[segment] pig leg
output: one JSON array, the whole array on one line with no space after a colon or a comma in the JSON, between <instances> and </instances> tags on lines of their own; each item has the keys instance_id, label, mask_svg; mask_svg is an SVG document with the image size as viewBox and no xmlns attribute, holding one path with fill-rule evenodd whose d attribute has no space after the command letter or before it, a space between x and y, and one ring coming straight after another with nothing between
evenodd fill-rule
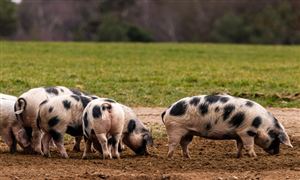
<instances>
[{"instance_id":1,"label":"pig leg","mask_svg":"<svg viewBox=\"0 0 300 180\"><path fill-rule=\"evenodd\" d=\"M183 129L179 129L175 127L174 128L170 127L172 128L167 128L167 132L169 139L169 143L168 141L169 147L168 154L168 158L172 158L174 153L174 149L175 150L177 146L180 142L183 136L185 136L187 133L187 131Z\"/></svg>"},{"instance_id":2,"label":"pig leg","mask_svg":"<svg viewBox=\"0 0 300 180\"><path fill-rule=\"evenodd\" d=\"M73 152L80 152L80 144L82 137L80 136L76 137L75 138L75 144L73 148Z\"/></svg>"},{"instance_id":3,"label":"pig leg","mask_svg":"<svg viewBox=\"0 0 300 180\"><path fill-rule=\"evenodd\" d=\"M115 158L120 159L120 155L118 149L120 141L122 134L118 134L112 137L116 140L114 145L113 143L112 146L112 153L113 157L117 157Z\"/></svg>"},{"instance_id":4,"label":"pig leg","mask_svg":"<svg viewBox=\"0 0 300 180\"><path fill-rule=\"evenodd\" d=\"M65 148L64 147L64 142L63 138L59 139L61 140L55 141L55 143L60 153L63 158L68 158L68 155Z\"/></svg>"},{"instance_id":5,"label":"pig leg","mask_svg":"<svg viewBox=\"0 0 300 180\"><path fill-rule=\"evenodd\" d=\"M236 140L238 152L237 153L237 158L243 157L242 156L243 143L240 138L239 138Z\"/></svg>"},{"instance_id":6,"label":"pig leg","mask_svg":"<svg viewBox=\"0 0 300 180\"><path fill-rule=\"evenodd\" d=\"M100 133L102 134L96 134L98 140L101 145L103 152L103 159L107 158L112 159L111 153L108 151L108 141L105 133Z\"/></svg>"},{"instance_id":7,"label":"pig leg","mask_svg":"<svg viewBox=\"0 0 300 180\"><path fill-rule=\"evenodd\" d=\"M15 121L12 125L12 132L17 141L23 149L25 149L29 147L30 147L30 142L28 137L26 133L26 131L21 125L16 122Z\"/></svg>"},{"instance_id":8,"label":"pig leg","mask_svg":"<svg viewBox=\"0 0 300 180\"><path fill-rule=\"evenodd\" d=\"M247 154L251 157L255 157L257 156L254 150L254 138L249 136L249 135L246 134L248 133L246 133L239 134L240 137L242 141L244 149L246 150Z\"/></svg>"},{"instance_id":9,"label":"pig leg","mask_svg":"<svg viewBox=\"0 0 300 180\"><path fill-rule=\"evenodd\" d=\"M119 147L119 152L121 152L125 150L125 146L122 140L122 137L120 140L119 146L118 149Z\"/></svg>"},{"instance_id":10,"label":"pig leg","mask_svg":"<svg viewBox=\"0 0 300 180\"><path fill-rule=\"evenodd\" d=\"M91 146L92 142L88 139L85 139L85 145L83 154L82 159L85 159L86 157L88 152L91 152Z\"/></svg>"},{"instance_id":11,"label":"pig leg","mask_svg":"<svg viewBox=\"0 0 300 180\"><path fill-rule=\"evenodd\" d=\"M41 145L41 138L42 134L41 131L35 128L33 128L32 137L32 146L35 152L42 154Z\"/></svg>"},{"instance_id":12,"label":"pig leg","mask_svg":"<svg viewBox=\"0 0 300 180\"><path fill-rule=\"evenodd\" d=\"M3 141L7 144L10 150L10 154L11 152L12 154L16 152L16 145L17 143L15 138L10 130L11 129L5 128L7 129L3 129L2 134Z\"/></svg>"},{"instance_id":13,"label":"pig leg","mask_svg":"<svg viewBox=\"0 0 300 180\"><path fill-rule=\"evenodd\" d=\"M43 155L47 157L51 157L50 152L49 145L50 147L50 142L53 142L51 137L48 133L44 133L43 137L42 138L42 142L41 140L42 144L43 150L42 156Z\"/></svg>"},{"instance_id":14,"label":"pig leg","mask_svg":"<svg viewBox=\"0 0 300 180\"><path fill-rule=\"evenodd\" d=\"M190 158L190 156L188 148L189 143L192 141L193 137L193 135L186 135L182 137L180 142L181 148L182 146L183 155L184 157L189 158Z\"/></svg>"}]
</instances>

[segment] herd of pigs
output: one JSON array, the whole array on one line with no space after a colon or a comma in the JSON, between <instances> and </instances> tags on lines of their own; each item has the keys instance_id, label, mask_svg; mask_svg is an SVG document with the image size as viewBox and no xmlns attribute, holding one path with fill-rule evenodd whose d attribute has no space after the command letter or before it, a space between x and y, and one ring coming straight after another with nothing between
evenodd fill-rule
<instances>
[{"instance_id":1,"label":"herd of pigs","mask_svg":"<svg viewBox=\"0 0 300 180\"><path fill-rule=\"evenodd\" d=\"M83 136L84 142L84 150L82 158L86 158L88 154L96 150L100 153L103 159L120 158L120 154L126 145L137 155L148 155L147 147L153 144L151 132L139 119L131 108L108 98L99 97L62 86L54 87L40 87L31 89L25 92L18 97L0 93L0 131L2 139L8 146L12 154L17 151L17 143L24 152L40 154L50 158L50 146L56 147L63 158L69 158L64 145L64 134L68 134L75 137L74 151L80 151L80 143ZM262 148L269 154L279 154L280 143L292 147L289 137L281 123L275 117L259 104L253 101L224 94L204 95L183 98L174 103L161 114L162 120L165 126L168 137L169 149L167 156L171 159L177 146L181 146L184 157L190 158L188 147L194 136L199 136L211 139L231 139L236 140L238 152L236 157L241 157L243 148L250 157L257 157L254 148L255 144Z\"/></svg>"}]
</instances>

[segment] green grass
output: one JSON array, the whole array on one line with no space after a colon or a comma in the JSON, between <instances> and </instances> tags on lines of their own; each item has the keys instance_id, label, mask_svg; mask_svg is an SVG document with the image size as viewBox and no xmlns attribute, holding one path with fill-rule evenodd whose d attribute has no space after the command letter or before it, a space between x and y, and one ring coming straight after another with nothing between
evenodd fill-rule
<instances>
[{"instance_id":1,"label":"green grass","mask_svg":"<svg viewBox=\"0 0 300 180\"><path fill-rule=\"evenodd\" d=\"M183 97L209 93L224 92L234 95L253 99L266 106L285 107L300 107L300 46L272 46L238 45L192 44L134 44L112 43L55 43L33 42L2 42L0 46L0 92L16 95L19 95L30 88L41 86L62 85L70 87L76 87L103 97L110 97L131 106L166 106Z\"/></svg>"}]
</instances>

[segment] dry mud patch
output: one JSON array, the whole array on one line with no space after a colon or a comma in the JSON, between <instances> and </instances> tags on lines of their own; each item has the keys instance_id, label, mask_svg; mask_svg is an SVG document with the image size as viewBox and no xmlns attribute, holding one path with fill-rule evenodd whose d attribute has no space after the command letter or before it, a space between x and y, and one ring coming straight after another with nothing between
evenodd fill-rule
<instances>
[{"instance_id":1,"label":"dry mud patch","mask_svg":"<svg viewBox=\"0 0 300 180\"><path fill-rule=\"evenodd\" d=\"M262 151L262 150L256 146L257 158L244 157L240 159L236 159L236 149L234 141L214 141L196 137L190 146L192 159L186 159L181 157L180 149L178 148L173 159L166 159L167 149L167 139L164 135L163 137L155 140L155 145L149 149L151 155L145 156L137 157L128 149L123 152L120 160L101 160L98 154L91 154L87 160L81 160L82 152L78 153L72 152L72 140L66 142L66 146L71 159L61 159L55 149L53 149L51 158L45 158L38 155L27 155L20 152L16 154L12 155L8 153L8 149L2 142L0 145L0 179L220 179L300 179L300 109L285 109L271 108L270 111L283 123L291 137L294 148L290 148L283 146L279 155L271 156ZM160 113L165 109L161 108L135 108L135 110L143 121L152 126L159 127L159 131L164 131L160 118Z\"/></svg>"}]
</instances>

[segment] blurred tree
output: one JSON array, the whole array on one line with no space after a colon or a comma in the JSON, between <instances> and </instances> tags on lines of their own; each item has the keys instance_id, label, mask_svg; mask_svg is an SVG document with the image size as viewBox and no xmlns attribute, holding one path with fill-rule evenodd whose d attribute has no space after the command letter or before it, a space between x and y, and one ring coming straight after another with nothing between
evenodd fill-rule
<instances>
[{"instance_id":1,"label":"blurred tree","mask_svg":"<svg viewBox=\"0 0 300 180\"><path fill-rule=\"evenodd\" d=\"M218 42L248 43L271 44L289 44L300 43L300 31L299 26L300 14L294 9L289 1L279 1L273 4L269 4L265 7L259 12L253 13L253 11L243 12L239 14L227 13L222 17L215 21L211 35L212 40Z\"/></svg>"},{"instance_id":2,"label":"blurred tree","mask_svg":"<svg viewBox=\"0 0 300 180\"><path fill-rule=\"evenodd\" d=\"M16 10L15 3L13 3L9 0L0 0L0 36L4 37L5 36L9 36L15 33L16 29L16 21L17 23L16 14Z\"/></svg>"},{"instance_id":3,"label":"blurred tree","mask_svg":"<svg viewBox=\"0 0 300 180\"><path fill-rule=\"evenodd\" d=\"M150 34L140 28L133 25L131 25L119 19L119 18L108 13L108 15L106 15L102 16L100 26L99 24L98 36L97 40L102 41L129 41L148 42L153 41L153 40L150 35Z\"/></svg>"},{"instance_id":4,"label":"blurred tree","mask_svg":"<svg viewBox=\"0 0 300 180\"><path fill-rule=\"evenodd\" d=\"M240 15L236 15L232 13L228 13L219 19L217 19L213 27L213 30L211 34L211 37L213 41L222 42L239 43L248 42L250 36L252 32L252 29L247 22L246 22L244 17Z\"/></svg>"},{"instance_id":5,"label":"blurred tree","mask_svg":"<svg viewBox=\"0 0 300 180\"><path fill-rule=\"evenodd\" d=\"M277 4L273 5L268 5L262 12L258 13L254 16L248 16L247 20L253 27L253 32L249 39L251 43L257 43L290 44L300 42L300 38L299 29L297 30L295 25L296 25L300 17L299 12L292 8L290 1L281 1Z\"/></svg>"},{"instance_id":6,"label":"blurred tree","mask_svg":"<svg viewBox=\"0 0 300 180\"><path fill-rule=\"evenodd\" d=\"M117 14L122 15L122 12L125 11L129 8L135 4L135 0L100 0L100 7L101 13L110 13L115 12Z\"/></svg>"},{"instance_id":7,"label":"blurred tree","mask_svg":"<svg viewBox=\"0 0 300 180\"><path fill-rule=\"evenodd\" d=\"M100 16L98 29L97 34L97 39L95 40L102 41L135 41L146 42L153 41L150 34L142 29L142 28L132 24L130 24L126 18L127 11L135 4L135 0L113 0L115 1L107 0L100 0Z\"/></svg>"}]
</instances>

